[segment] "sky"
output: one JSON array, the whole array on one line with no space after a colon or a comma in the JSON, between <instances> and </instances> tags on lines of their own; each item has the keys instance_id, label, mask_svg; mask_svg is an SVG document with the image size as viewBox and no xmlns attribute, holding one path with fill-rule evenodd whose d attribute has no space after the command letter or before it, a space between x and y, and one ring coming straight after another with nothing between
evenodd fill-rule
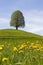
<instances>
[{"instance_id":1,"label":"sky","mask_svg":"<svg viewBox=\"0 0 43 65\"><path fill-rule=\"evenodd\" d=\"M27 31L30 32L41 35L43 35L43 0L0 0L0 29L4 29L9 28L9 29L12 28L16 29L15 28L10 26L10 22L12 13L17 10L19 10L23 13L25 20L25 28L21 28L21 30ZM19 27L19 29L20 29L20 28Z\"/></svg>"}]
</instances>

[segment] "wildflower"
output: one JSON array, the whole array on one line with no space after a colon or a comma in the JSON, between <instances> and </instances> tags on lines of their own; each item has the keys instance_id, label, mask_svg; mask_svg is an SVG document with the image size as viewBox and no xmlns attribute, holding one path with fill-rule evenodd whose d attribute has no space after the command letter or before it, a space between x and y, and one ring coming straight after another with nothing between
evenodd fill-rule
<instances>
[{"instance_id":1,"label":"wildflower","mask_svg":"<svg viewBox=\"0 0 43 65\"><path fill-rule=\"evenodd\" d=\"M39 47L40 51L43 51L43 47Z\"/></svg>"},{"instance_id":2,"label":"wildflower","mask_svg":"<svg viewBox=\"0 0 43 65\"><path fill-rule=\"evenodd\" d=\"M8 60L9 59L5 57L3 58L2 59L3 62Z\"/></svg>"},{"instance_id":3,"label":"wildflower","mask_svg":"<svg viewBox=\"0 0 43 65\"><path fill-rule=\"evenodd\" d=\"M28 45L22 44L19 49L19 50L24 48Z\"/></svg>"},{"instance_id":4,"label":"wildflower","mask_svg":"<svg viewBox=\"0 0 43 65\"><path fill-rule=\"evenodd\" d=\"M17 47L14 47L13 50L16 51L17 51Z\"/></svg>"},{"instance_id":5,"label":"wildflower","mask_svg":"<svg viewBox=\"0 0 43 65\"><path fill-rule=\"evenodd\" d=\"M20 50L19 53L23 53L23 50Z\"/></svg>"},{"instance_id":6,"label":"wildflower","mask_svg":"<svg viewBox=\"0 0 43 65\"><path fill-rule=\"evenodd\" d=\"M41 48L42 49L43 49L42 45Z\"/></svg>"},{"instance_id":7,"label":"wildflower","mask_svg":"<svg viewBox=\"0 0 43 65\"><path fill-rule=\"evenodd\" d=\"M34 43L31 43L31 45L34 45Z\"/></svg>"},{"instance_id":8,"label":"wildflower","mask_svg":"<svg viewBox=\"0 0 43 65\"><path fill-rule=\"evenodd\" d=\"M0 45L0 52L3 48L2 45L1 47Z\"/></svg>"},{"instance_id":9,"label":"wildflower","mask_svg":"<svg viewBox=\"0 0 43 65\"><path fill-rule=\"evenodd\" d=\"M32 44L28 47L31 48L32 48L34 44L35 43L30 43Z\"/></svg>"},{"instance_id":10,"label":"wildflower","mask_svg":"<svg viewBox=\"0 0 43 65\"><path fill-rule=\"evenodd\" d=\"M37 46L35 45L32 47L37 49Z\"/></svg>"}]
</instances>

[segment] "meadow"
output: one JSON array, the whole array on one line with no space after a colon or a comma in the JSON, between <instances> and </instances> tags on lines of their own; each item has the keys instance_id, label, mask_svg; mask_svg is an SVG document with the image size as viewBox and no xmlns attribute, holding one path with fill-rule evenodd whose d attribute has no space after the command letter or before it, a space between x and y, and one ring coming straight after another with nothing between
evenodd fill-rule
<instances>
[{"instance_id":1,"label":"meadow","mask_svg":"<svg viewBox=\"0 0 43 65\"><path fill-rule=\"evenodd\" d=\"M41 36L28 32L17 30L19 31L15 30L0 30L0 65L43 65L43 36Z\"/></svg>"}]
</instances>

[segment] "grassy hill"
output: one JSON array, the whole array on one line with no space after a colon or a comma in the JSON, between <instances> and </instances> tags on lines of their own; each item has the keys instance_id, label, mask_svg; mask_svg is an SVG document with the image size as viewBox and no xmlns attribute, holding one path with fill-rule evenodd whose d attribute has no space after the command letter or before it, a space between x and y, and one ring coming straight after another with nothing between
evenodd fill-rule
<instances>
[{"instance_id":1,"label":"grassy hill","mask_svg":"<svg viewBox=\"0 0 43 65\"><path fill-rule=\"evenodd\" d=\"M1 36L12 37L16 37L14 36L19 37L21 36L26 37L24 36L29 37L40 37L42 36L38 35L28 32L20 30L8 29L2 29L4 30L0 30L0 38Z\"/></svg>"},{"instance_id":2,"label":"grassy hill","mask_svg":"<svg viewBox=\"0 0 43 65\"><path fill-rule=\"evenodd\" d=\"M38 39L36 40L40 39L38 40L43 40L43 36L38 35L33 33L20 30L8 29L2 29L4 30L0 30L0 38L19 38L17 39L23 38L20 40L25 39L27 39L28 41L28 39L32 41L33 40Z\"/></svg>"},{"instance_id":3,"label":"grassy hill","mask_svg":"<svg viewBox=\"0 0 43 65\"><path fill-rule=\"evenodd\" d=\"M38 35L28 32L26 32L21 30L7 29L3 29L5 30L0 30L0 65L43 65L43 36Z\"/></svg>"}]
</instances>

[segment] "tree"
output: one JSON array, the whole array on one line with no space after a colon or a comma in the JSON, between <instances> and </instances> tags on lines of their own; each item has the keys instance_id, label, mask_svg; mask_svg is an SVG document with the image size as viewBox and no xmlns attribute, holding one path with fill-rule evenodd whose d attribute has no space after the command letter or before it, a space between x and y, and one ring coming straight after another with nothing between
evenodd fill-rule
<instances>
[{"instance_id":1,"label":"tree","mask_svg":"<svg viewBox=\"0 0 43 65\"><path fill-rule=\"evenodd\" d=\"M18 11L13 12L11 16L10 26L12 26L16 27L16 30L18 30L18 27L24 27L25 25L24 17L21 11L17 10Z\"/></svg>"}]
</instances>

